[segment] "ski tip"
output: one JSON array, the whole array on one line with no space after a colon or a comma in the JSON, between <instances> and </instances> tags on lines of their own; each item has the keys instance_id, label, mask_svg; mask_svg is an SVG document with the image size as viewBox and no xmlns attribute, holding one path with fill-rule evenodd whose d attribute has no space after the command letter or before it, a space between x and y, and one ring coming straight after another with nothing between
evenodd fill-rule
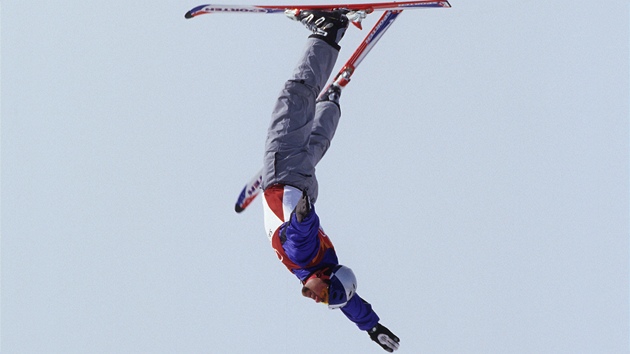
<instances>
[{"instance_id":1,"label":"ski tip","mask_svg":"<svg viewBox=\"0 0 630 354\"><path fill-rule=\"evenodd\" d=\"M188 11L184 16L187 20L188 19L204 14L212 13L211 12L210 10L209 10L207 5L200 5Z\"/></svg>"}]
</instances>

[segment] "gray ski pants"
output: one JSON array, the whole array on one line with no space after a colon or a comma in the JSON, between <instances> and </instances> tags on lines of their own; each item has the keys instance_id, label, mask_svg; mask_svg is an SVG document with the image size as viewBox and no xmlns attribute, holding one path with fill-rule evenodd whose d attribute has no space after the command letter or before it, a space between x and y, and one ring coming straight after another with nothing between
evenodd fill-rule
<instances>
[{"instance_id":1,"label":"gray ski pants","mask_svg":"<svg viewBox=\"0 0 630 354\"><path fill-rule=\"evenodd\" d=\"M329 78L338 56L339 51L320 39L309 38L304 52L291 76L280 93L273 111L266 141L263 170L263 189L278 183L292 186L302 190L306 190L312 202L316 201L318 193L318 185L315 174L315 167L327 150L336 130L340 117L340 109L335 103L328 101L316 102L317 97Z\"/></svg>"}]
</instances>

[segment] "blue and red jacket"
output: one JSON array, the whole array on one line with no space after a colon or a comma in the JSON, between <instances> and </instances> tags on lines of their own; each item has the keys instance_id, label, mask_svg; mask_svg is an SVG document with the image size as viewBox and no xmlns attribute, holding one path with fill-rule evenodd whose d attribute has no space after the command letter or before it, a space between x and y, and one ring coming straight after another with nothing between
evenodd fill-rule
<instances>
[{"instance_id":1,"label":"blue and red jacket","mask_svg":"<svg viewBox=\"0 0 630 354\"><path fill-rule=\"evenodd\" d=\"M288 221L283 223L273 234L271 238L272 247L283 264L304 283L310 275L321 269L328 268L339 264L333 244L321 228L319 219L313 206L302 222L298 222L295 213L292 213ZM379 317L372 309L371 305L356 293L341 310L344 314L362 330L368 330L374 327L379 321Z\"/></svg>"}]
</instances>

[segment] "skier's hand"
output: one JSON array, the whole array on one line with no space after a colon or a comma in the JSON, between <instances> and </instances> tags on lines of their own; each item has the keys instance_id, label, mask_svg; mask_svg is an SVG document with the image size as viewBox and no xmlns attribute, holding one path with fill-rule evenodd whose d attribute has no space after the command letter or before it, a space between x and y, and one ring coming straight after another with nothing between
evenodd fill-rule
<instances>
[{"instance_id":1,"label":"skier's hand","mask_svg":"<svg viewBox=\"0 0 630 354\"><path fill-rule=\"evenodd\" d=\"M392 352L398 349L399 345L399 338L392 333L389 329L379 323L375 327L368 331L370 338L378 344L385 350L389 352Z\"/></svg>"},{"instance_id":2,"label":"skier's hand","mask_svg":"<svg viewBox=\"0 0 630 354\"><path fill-rule=\"evenodd\" d=\"M310 207L310 201L305 189L302 196L298 202L297 206L296 206L295 210L297 221L301 223L308 214L311 208Z\"/></svg>"}]
</instances>

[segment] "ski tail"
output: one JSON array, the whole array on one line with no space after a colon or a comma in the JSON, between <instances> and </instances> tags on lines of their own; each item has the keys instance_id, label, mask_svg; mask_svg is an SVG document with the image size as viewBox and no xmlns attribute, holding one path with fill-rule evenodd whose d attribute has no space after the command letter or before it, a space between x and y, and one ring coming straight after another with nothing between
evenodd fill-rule
<instances>
[{"instance_id":1,"label":"ski tail","mask_svg":"<svg viewBox=\"0 0 630 354\"><path fill-rule=\"evenodd\" d=\"M262 190L262 169L260 169L248 182L244 187L239 195L235 205L235 212L240 213L246 209L253 201L256 197Z\"/></svg>"},{"instance_id":2,"label":"ski tail","mask_svg":"<svg viewBox=\"0 0 630 354\"><path fill-rule=\"evenodd\" d=\"M384 34L390 27L401 12L403 10L389 10L384 12L381 17L367 35L349 59L338 73L333 79L330 84L326 86L320 95L320 100L323 94L329 89L331 85L336 85L343 89L349 82L355 70Z\"/></svg>"}]
</instances>

